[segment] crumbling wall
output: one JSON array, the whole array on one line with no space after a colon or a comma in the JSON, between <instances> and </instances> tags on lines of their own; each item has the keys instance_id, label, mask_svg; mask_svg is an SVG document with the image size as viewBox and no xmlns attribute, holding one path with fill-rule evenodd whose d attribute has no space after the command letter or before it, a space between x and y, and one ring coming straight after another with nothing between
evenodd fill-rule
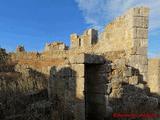
<instances>
[{"instance_id":1,"label":"crumbling wall","mask_svg":"<svg viewBox=\"0 0 160 120\"><path fill-rule=\"evenodd\" d=\"M44 74L45 74L49 75L51 67L55 65L55 66L59 65L63 65L65 62L65 56L66 56L64 52L62 51L56 51L54 54L53 52L49 53L48 52L41 54L43 53L31 53L27 52L19 53L12 53L11 55L11 59L14 63L15 62L23 67L24 66L30 68L31 68L40 72Z\"/></svg>"},{"instance_id":2,"label":"crumbling wall","mask_svg":"<svg viewBox=\"0 0 160 120\"><path fill-rule=\"evenodd\" d=\"M118 17L105 28L103 33L101 33L101 34L98 46L97 51L101 52L114 51L119 51L123 50L126 52L127 58L129 61L129 65L130 65L138 69L143 76L143 80L147 81L147 65L148 67L147 58L148 37L148 23L149 9L144 7L141 7L137 8L133 8L131 9L122 16Z\"/></svg>"},{"instance_id":3,"label":"crumbling wall","mask_svg":"<svg viewBox=\"0 0 160 120\"><path fill-rule=\"evenodd\" d=\"M118 17L112 22L105 27L104 32L101 33L99 39L100 45L100 50L101 52L110 51L119 51L124 50L128 52L132 50L130 49L136 48L143 47L141 46L147 47L148 31L148 18L149 12L148 8L141 7L139 8L133 8L128 11L123 15L119 17ZM146 48L145 51L143 52L146 52Z\"/></svg>"},{"instance_id":4,"label":"crumbling wall","mask_svg":"<svg viewBox=\"0 0 160 120\"><path fill-rule=\"evenodd\" d=\"M52 42L54 43L46 44L45 47L44 51L46 52L47 51L51 51L62 50L66 50L67 48L67 46L62 42Z\"/></svg>"},{"instance_id":5,"label":"crumbling wall","mask_svg":"<svg viewBox=\"0 0 160 120\"><path fill-rule=\"evenodd\" d=\"M140 8L135 8L132 10L133 16L133 46L131 50L131 55L129 59L129 65L130 65L138 69L139 69L141 75L143 75L143 80L146 81L148 80L148 74L147 76L148 70L148 59L147 55L148 41L148 29L149 13L149 9L147 8L142 7Z\"/></svg>"},{"instance_id":6,"label":"crumbling wall","mask_svg":"<svg viewBox=\"0 0 160 120\"><path fill-rule=\"evenodd\" d=\"M98 31L94 29L90 29L86 30L83 34L84 35L79 36L76 34L71 34L71 38L70 36L71 42L71 49L82 48L91 47L91 46L96 44L98 41Z\"/></svg>"},{"instance_id":7,"label":"crumbling wall","mask_svg":"<svg viewBox=\"0 0 160 120\"><path fill-rule=\"evenodd\" d=\"M110 64L111 68L108 72L107 94L108 94L109 105L113 107L113 112L135 113L150 112L152 112L157 109L158 109L158 99L149 95L150 93L149 89L145 82L143 81L142 77L144 77L140 74L139 70L131 66L128 66L127 63L123 57L121 58L113 59L113 60Z\"/></svg>"},{"instance_id":8,"label":"crumbling wall","mask_svg":"<svg viewBox=\"0 0 160 120\"><path fill-rule=\"evenodd\" d=\"M131 23L131 15L127 14L124 14L126 15L117 18L112 22L109 24L104 28L104 32L101 33L99 39L100 39L99 42L100 46L99 51L103 52L110 51L115 51L126 50L131 49L132 45L132 31L131 26L132 28Z\"/></svg>"},{"instance_id":9,"label":"crumbling wall","mask_svg":"<svg viewBox=\"0 0 160 120\"><path fill-rule=\"evenodd\" d=\"M95 74L96 78L95 78L90 76L89 70L88 68L88 72L85 73L86 69L87 66L84 64L93 64L91 68L94 68L94 64L99 64L104 62L104 60L96 56L97 55L79 54L81 55L71 56L69 58L69 63L64 66L57 66L52 68L50 73L51 77L49 80L49 92L50 100L58 102L54 103L55 107L53 114L55 116L60 116L58 117L64 116L64 119L70 119L83 120L87 119L85 115L86 106L85 108L85 106L87 102L85 102L85 96L87 92L87 90L92 88L92 84L89 84L93 81L95 85L99 84L98 85L93 87L96 89L92 89L92 93L94 91L95 93L94 98L96 97L95 101L94 102L98 103L95 105L99 105L97 110L99 112L97 117L102 118L104 118L105 112L106 114L105 107L105 97L104 92L105 94L104 84L105 80L104 79L102 84L102 82L99 82L105 77L101 77L103 69L98 70L98 71L94 69L91 69L100 74ZM84 87L86 83L90 85L88 89ZM99 95L103 100L96 101L99 99ZM86 98L90 101L93 101L91 98ZM99 86L104 87L98 90ZM87 75L88 77L89 83L87 83ZM100 65L100 68L103 68L103 65ZM102 108L104 109L102 111L101 107ZM94 81L94 79L96 79L95 82ZM99 94L96 93L100 92ZM95 72L91 73L94 74L94 73ZM88 93L88 94L92 94L90 93ZM84 75L87 74L86 76Z\"/></svg>"},{"instance_id":10,"label":"crumbling wall","mask_svg":"<svg viewBox=\"0 0 160 120\"><path fill-rule=\"evenodd\" d=\"M148 66L148 86L150 87L150 91L153 93L158 94L156 95L160 95L160 60L158 59L149 59Z\"/></svg>"}]
</instances>

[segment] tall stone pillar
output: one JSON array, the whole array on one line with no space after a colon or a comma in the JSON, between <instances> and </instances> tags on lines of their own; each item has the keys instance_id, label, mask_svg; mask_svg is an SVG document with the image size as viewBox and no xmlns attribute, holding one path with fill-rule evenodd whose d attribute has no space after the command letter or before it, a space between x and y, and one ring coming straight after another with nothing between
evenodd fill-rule
<instances>
[{"instance_id":1,"label":"tall stone pillar","mask_svg":"<svg viewBox=\"0 0 160 120\"><path fill-rule=\"evenodd\" d=\"M138 8L134 8L130 10L128 14L130 19L131 28L132 34L132 39L131 37L132 42L132 46L130 55L131 55L129 59L129 63L132 67L137 68L142 76L144 81L147 81L148 63L147 51L148 47L148 25L149 9L144 7L140 7Z\"/></svg>"}]
</instances>

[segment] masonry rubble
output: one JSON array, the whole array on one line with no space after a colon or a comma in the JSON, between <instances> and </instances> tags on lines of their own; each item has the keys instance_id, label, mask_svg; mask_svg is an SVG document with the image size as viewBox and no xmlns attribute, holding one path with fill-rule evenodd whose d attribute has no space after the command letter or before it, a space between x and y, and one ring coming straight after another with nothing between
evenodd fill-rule
<instances>
[{"instance_id":1,"label":"masonry rubble","mask_svg":"<svg viewBox=\"0 0 160 120\"><path fill-rule=\"evenodd\" d=\"M50 109L49 115L45 116L45 120L63 120L93 120L91 119L102 120L111 117L111 114L115 112L122 113L135 113L156 112L159 108L159 86L160 88L159 79L159 60L151 60L147 58L148 36L149 9L145 7L138 7L136 8L132 8L123 15L117 18L105 27L104 31L98 36L98 31L94 29L86 30L82 35L78 35L75 33L70 35L71 47L67 48L65 44L61 42L56 42L46 45L42 53L24 52L19 48L16 53L2 54L8 56L11 60L12 66L7 62L8 66L14 68L12 71L4 70L4 65L0 65L1 68L6 72L5 75L9 76L9 72L13 79L19 84L12 82L10 87L18 85L27 95L34 96L33 102L27 104L35 110L39 109L46 110ZM4 79L8 78L2 74L1 80L2 84L6 84ZM12 74L17 74L22 80L18 79ZM41 100L38 100L36 96L38 96L41 95ZM0 103L5 104L2 99ZM0 90L5 91L3 87ZM33 116L37 113L34 111ZM41 111L38 115L42 115ZM47 93L42 91L47 90ZM2 73L0 70L0 76ZM32 91L30 95L30 91Z\"/></svg>"}]
</instances>

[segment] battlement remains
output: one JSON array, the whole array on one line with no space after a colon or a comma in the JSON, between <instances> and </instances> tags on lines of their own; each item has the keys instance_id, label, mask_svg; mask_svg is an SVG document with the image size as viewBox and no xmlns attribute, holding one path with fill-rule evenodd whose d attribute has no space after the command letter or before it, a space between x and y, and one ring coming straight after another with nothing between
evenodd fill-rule
<instances>
[{"instance_id":1,"label":"battlement remains","mask_svg":"<svg viewBox=\"0 0 160 120\"><path fill-rule=\"evenodd\" d=\"M90 47L98 42L98 31L94 29L90 29L86 30L81 36L79 36L76 34L71 34L71 38L70 36L71 42L71 48L73 49L82 47L86 48L84 47Z\"/></svg>"},{"instance_id":2,"label":"battlement remains","mask_svg":"<svg viewBox=\"0 0 160 120\"><path fill-rule=\"evenodd\" d=\"M60 50L66 50L67 48L67 46L62 42L54 42L52 43L48 43L50 44L46 43L44 51L46 52L47 51Z\"/></svg>"}]
</instances>

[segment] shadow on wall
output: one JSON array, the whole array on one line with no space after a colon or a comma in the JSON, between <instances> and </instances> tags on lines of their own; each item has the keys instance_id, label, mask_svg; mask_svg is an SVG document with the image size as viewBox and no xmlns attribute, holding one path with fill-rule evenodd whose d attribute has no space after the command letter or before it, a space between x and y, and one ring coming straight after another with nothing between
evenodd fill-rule
<instances>
[{"instance_id":1,"label":"shadow on wall","mask_svg":"<svg viewBox=\"0 0 160 120\"><path fill-rule=\"evenodd\" d=\"M17 120L32 120L36 119L43 120L52 120L50 119L59 120L72 120L79 116L79 117L84 115L82 111L86 109L83 103L85 98L78 97L82 95L84 88L81 88L77 82L77 79L83 79L78 77L77 72L69 66L65 67L63 66L61 67L51 67L48 85L46 84L47 80L45 77L45 75L30 68L26 70L29 76L26 76L22 79L15 78L12 80L5 80L4 77L0 77L1 86L3 87L0 91L0 119ZM124 65L113 67L112 62L106 60L104 64L93 64L93 61L97 60L90 56L88 59L88 64L84 67L89 67L84 69L87 71L84 78L88 80L88 93L90 92L99 93L98 97L96 95L92 96L93 94L88 96L88 106L92 114L92 107L96 110L102 110L98 108L104 108L101 103L101 107L95 107L99 101L104 100L106 95L108 94L108 98L109 104L113 109L113 113L140 113L153 112L157 109L158 101L159 100L155 98L160 96L151 94L146 84L143 80L143 76L139 72L139 70L134 68L130 66ZM96 115L100 115L101 111L94 114ZM103 99L96 99L100 96ZM48 93L46 92L48 87ZM49 96L49 101L47 100ZM83 85L85 86L85 82ZM93 104L91 105L91 101ZM105 104L108 105L108 103Z\"/></svg>"},{"instance_id":2,"label":"shadow on wall","mask_svg":"<svg viewBox=\"0 0 160 120\"><path fill-rule=\"evenodd\" d=\"M114 67L113 62L107 60L104 64L100 65L95 64L91 63L86 65L85 68L85 72L88 68L88 72L85 73L85 82L89 83L87 87L90 89L91 95L87 96L89 101L84 101L88 103L88 109L90 113L86 113L89 115L94 114L98 116L104 114L98 114L98 112L94 113L97 110L103 110L98 108L103 108L101 101L104 101L104 97L108 95L108 102L106 99L106 108L107 108L109 100L109 104L113 109L113 113L139 113L156 112L158 105L158 99L151 94L147 86L147 82L143 81L143 77L140 73L138 69L132 67L125 64L124 66L122 65ZM84 98L81 99L76 96L77 94L77 75L76 71L72 70L70 66L66 67L52 67L50 72L49 89L49 97L53 105L52 118L56 120L72 120L77 116L82 116L85 114L80 113L81 109L86 110L86 105L83 104ZM114 119L111 115L110 117L106 116L106 118ZM92 61L92 56L87 60ZM101 107L95 107L98 103ZM97 117L98 120L101 120L102 117ZM97 95L92 96L94 92ZM78 88L78 89L82 89L87 90L84 88ZM108 113L111 112L106 110L106 115L108 111ZM107 87L101 87L105 85ZM100 97L101 99L97 99ZM86 70L87 65L88 67ZM75 108L78 107L78 109Z\"/></svg>"},{"instance_id":3,"label":"shadow on wall","mask_svg":"<svg viewBox=\"0 0 160 120\"><path fill-rule=\"evenodd\" d=\"M112 106L113 112L113 114L112 115L115 113L137 114L150 113L155 113L160 112L160 96L150 93L149 87L148 87L146 82L144 80L143 82L143 77L139 72L139 70L130 66L129 66L131 69L131 74L129 77L128 74L125 78L123 77L122 79L120 74L119 77L119 78L115 80L114 76L109 82L107 86L108 86L107 92L109 96L108 101L109 99L109 105ZM116 119L114 120L121 119L126 119L127 120L132 118L122 118L119 117L115 118L112 116L109 118L112 119ZM145 118L134 118L132 119L140 120ZM152 120L152 118L149 119Z\"/></svg>"},{"instance_id":4,"label":"shadow on wall","mask_svg":"<svg viewBox=\"0 0 160 120\"><path fill-rule=\"evenodd\" d=\"M74 61L76 66L77 67L83 66L84 64L84 70L80 69L82 68L76 68L79 70L73 70L71 66L73 65L65 67L64 66L60 67L52 67L50 71L50 77L48 87L49 85L49 97L54 107L52 113L52 115L53 119L58 120L71 120L75 119L84 120L85 114L86 116L86 120L94 119L95 120L100 120L104 118L106 103L105 104L106 83L107 83L105 75L104 75L106 71L105 70L104 62L102 58L102 56L92 55L83 55L83 57L79 57L82 59L76 58L74 58L78 61ZM84 75L81 76L79 72L82 71L80 70L85 71ZM103 110L100 109L102 108ZM91 116L94 115L93 117Z\"/></svg>"},{"instance_id":5,"label":"shadow on wall","mask_svg":"<svg viewBox=\"0 0 160 120\"><path fill-rule=\"evenodd\" d=\"M76 92L75 94L76 88L76 72L69 67L64 67L60 68L52 67L50 71L49 85L48 83L49 88L48 92L50 100L53 104L52 118L55 120L73 120L74 118L74 114L75 100Z\"/></svg>"}]
</instances>

